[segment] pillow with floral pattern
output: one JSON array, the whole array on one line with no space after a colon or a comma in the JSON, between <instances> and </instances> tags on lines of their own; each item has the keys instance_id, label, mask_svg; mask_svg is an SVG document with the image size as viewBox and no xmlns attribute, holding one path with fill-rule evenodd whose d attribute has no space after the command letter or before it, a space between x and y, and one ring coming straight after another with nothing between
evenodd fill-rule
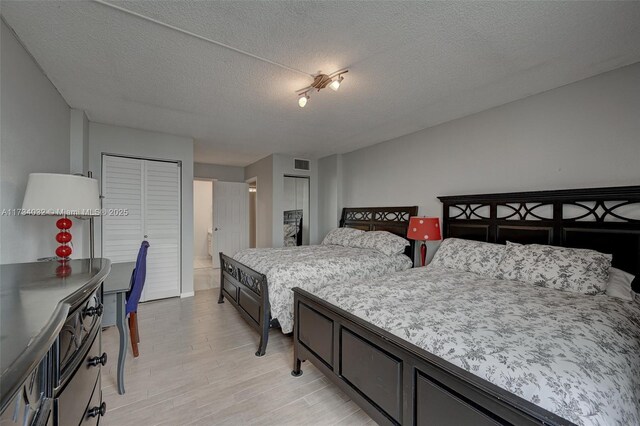
<instances>
[{"instance_id":1,"label":"pillow with floral pattern","mask_svg":"<svg viewBox=\"0 0 640 426\"><path fill-rule=\"evenodd\" d=\"M470 272L492 278L496 278L498 265L502 259L506 249L504 245L456 238L448 238L441 243L430 264L431 267L445 268Z\"/></svg>"},{"instance_id":2,"label":"pillow with floral pattern","mask_svg":"<svg viewBox=\"0 0 640 426\"><path fill-rule=\"evenodd\" d=\"M375 250L389 256L404 253L405 247L410 245L409 241L399 236L386 231L369 231L359 235L353 239L350 245L352 247L370 249Z\"/></svg>"},{"instance_id":3,"label":"pillow with floral pattern","mask_svg":"<svg viewBox=\"0 0 640 426\"><path fill-rule=\"evenodd\" d=\"M325 237L322 243L324 245L338 245L348 247L350 246L353 239L362 234L366 231L346 227L342 227L331 230Z\"/></svg>"},{"instance_id":4,"label":"pillow with floral pattern","mask_svg":"<svg viewBox=\"0 0 640 426\"><path fill-rule=\"evenodd\" d=\"M544 287L590 295L601 294L606 290L611 264L612 256L592 250L533 244L527 245L519 245L508 242L505 254L498 268L501 279L521 281Z\"/></svg>"}]
</instances>

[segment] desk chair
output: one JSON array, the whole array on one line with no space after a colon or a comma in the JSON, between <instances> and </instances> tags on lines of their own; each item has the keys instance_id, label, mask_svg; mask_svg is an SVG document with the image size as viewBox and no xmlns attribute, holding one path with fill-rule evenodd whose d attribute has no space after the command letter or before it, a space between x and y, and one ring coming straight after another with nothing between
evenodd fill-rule
<instances>
[{"instance_id":1,"label":"desk chair","mask_svg":"<svg viewBox=\"0 0 640 426\"><path fill-rule=\"evenodd\" d=\"M144 285L146 277L146 261L149 244L146 240L141 244L137 258L135 267L132 273L130 290L126 296L126 312L128 319L131 343L134 357L139 357L138 343L140 342L139 336L137 316L137 311L138 305Z\"/></svg>"}]
</instances>

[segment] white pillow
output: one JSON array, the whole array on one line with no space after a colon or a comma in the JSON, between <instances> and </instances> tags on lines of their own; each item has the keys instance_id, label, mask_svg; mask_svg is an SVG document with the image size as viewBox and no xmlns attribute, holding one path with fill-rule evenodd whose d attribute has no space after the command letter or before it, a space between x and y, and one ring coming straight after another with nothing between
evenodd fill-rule
<instances>
[{"instance_id":1,"label":"white pillow","mask_svg":"<svg viewBox=\"0 0 640 426\"><path fill-rule=\"evenodd\" d=\"M431 267L445 268L471 272L488 277L493 278L497 277L497 268L504 255L506 249L505 245L491 243L478 241L454 238L448 238L441 243L430 264Z\"/></svg>"},{"instance_id":2,"label":"white pillow","mask_svg":"<svg viewBox=\"0 0 640 426\"><path fill-rule=\"evenodd\" d=\"M357 229L345 227L334 229L327 234L322 243L324 245L333 245L350 246L353 239L360 235L365 233L365 231Z\"/></svg>"},{"instance_id":3,"label":"white pillow","mask_svg":"<svg viewBox=\"0 0 640 426\"><path fill-rule=\"evenodd\" d=\"M606 293L609 296L621 299L627 301L635 301L635 293L632 289L631 283L634 279L634 276L617 268L611 267L609 271L609 279L607 284Z\"/></svg>"},{"instance_id":4,"label":"white pillow","mask_svg":"<svg viewBox=\"0 0 640 426\"><path fill-rule=\"evenodd\" d=\"M519 281L559 290L587 294L601 294L605 292L609 275L612 256L592 250L533 244L525 245L519 245L507 242L505 254L498 267L498 278Z\"/></svg>"},{"instance_id":5,"label":"white pillow","mask_svg":"<svg viewBox=\"0 0 640 426\"><path fill-rule=\"evenodd\" d=\"M404 253L405 247L410 245L409 241L401 237L386 231L370 231L359 235L353 239L350 246L352 247L370 249L375 250L389 256Z\"/></svg>"}]
</instances>

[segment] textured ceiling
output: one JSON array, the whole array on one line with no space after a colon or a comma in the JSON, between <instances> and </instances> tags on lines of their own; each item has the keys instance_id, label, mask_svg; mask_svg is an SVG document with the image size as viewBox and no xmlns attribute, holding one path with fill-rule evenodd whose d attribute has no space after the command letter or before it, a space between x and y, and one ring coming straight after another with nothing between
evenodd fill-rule
<instances>
[{"instance_id":1,"label":"textured ceiling","mask_svg":"<svg viewBox=\"0 0 640 426\"><path fill-rule=\"evenodd\" d=\"M338 93L328 90L312 95L306 109L298 108L294 91L310 84L311 78L267 64L93 2L61 1L2 1L1 12L71 106L86 110L91 120L194 137L196 161L242 166L271 153L289 153L313 158L357 149L640 61L640 2L422 2L236 1L214 2L190 1L146 1L114 2L119 6L310 73L331 72L348 66L350 71Z\"/></svg>"}]
</instances>

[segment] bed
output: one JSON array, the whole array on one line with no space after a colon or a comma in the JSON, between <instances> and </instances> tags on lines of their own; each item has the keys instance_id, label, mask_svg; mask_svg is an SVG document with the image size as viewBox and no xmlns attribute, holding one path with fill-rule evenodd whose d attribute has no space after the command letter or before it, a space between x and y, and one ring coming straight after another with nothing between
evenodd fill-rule
<instances>
[{"instance_id":1,"label":"bed","mask_svg":"<svg viewBox=\"0 0 640 426\"><path fill-rule=\"evenodd\" d=\"M297 287L313 290L332 283L357 278L371 278L409 268L413 265L414 242L410 242L403 254L392 257L383 255L370 250L325 245L288 247L268 249L250 249L239 252L232 258L220 252L221 282L218 304L227 299L248 323L261 334L256 356L265 355L270 327L280 327L285 334L293 331L293 295L292 288ZM405 238L410 217L417 214L417 206L409 207L343 208L339 226L369 231L386 231Z\"/></svg>"},{"instance_id":2,"label":"bed","mask_svg":"<svg viewBox=\"0 0 640 426\"><path fill-rule=\"evenodd\" d=\"M514 285L514 281L484 278L472 273L419 268L374 280L364 280L311 292L295 288L294 376L302 374L301 361L310 360L380 424L467 424L480 425L511 424L583 425L640 424L640 302L622 302L605 295L587 296L527 285ZM443 197L443 236L502 243L509 241L593 249L613 255L613 266L636 275L640 272L640 219L632 212L640 206L640 187L628 187ZM633 290L640 292L637 278Z\"/></svg>"}]
</instances>

